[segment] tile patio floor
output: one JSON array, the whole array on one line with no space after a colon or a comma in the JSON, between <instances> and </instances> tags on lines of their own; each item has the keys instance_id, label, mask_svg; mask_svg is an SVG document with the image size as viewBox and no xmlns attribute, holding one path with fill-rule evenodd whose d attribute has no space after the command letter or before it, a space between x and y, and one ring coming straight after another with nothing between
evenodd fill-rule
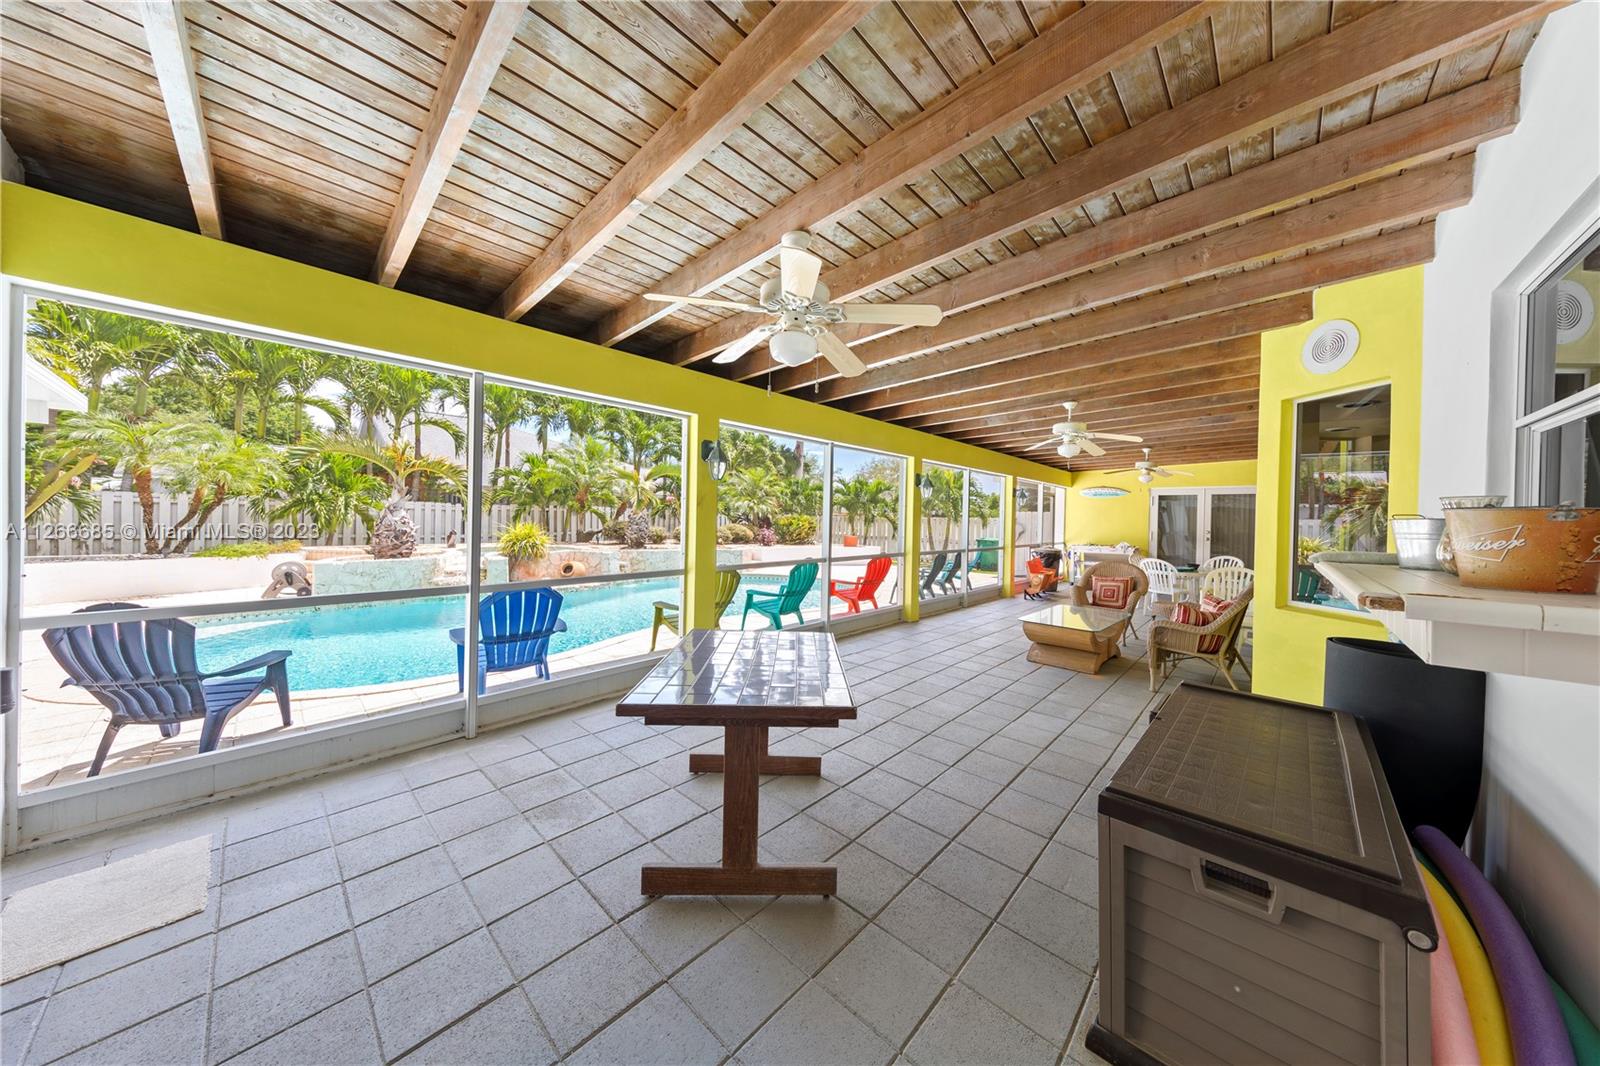
<instances>
[{"instance_id":1,"label":"tile patio floor","mask_svg":"<svg viewBox=\"0 0 1600 1066\"><path fill-rule=\"evenodd\" d=\"M1014 598L840 640L862 714L845 729L773 732L777 752L824 754L824 778L771 778L762 785L762 852L771 859L838 863L839 898L643 899L637 869L646 860L715 861L720 845L720 777L690 777L685 752L721 744L713 729L645 727L602 704L190 813L160 824L25 853L3 863L3 894L185 837L212 833L212 892L204 913L0 987L3 1063L630 1063L1090 1063L1080 1035L1097 955L1094 795L1140 732L1152 697L1137 641L1098 678L1029 664L1016 618L1033 607Z\"/></svg>"}]
</instances>

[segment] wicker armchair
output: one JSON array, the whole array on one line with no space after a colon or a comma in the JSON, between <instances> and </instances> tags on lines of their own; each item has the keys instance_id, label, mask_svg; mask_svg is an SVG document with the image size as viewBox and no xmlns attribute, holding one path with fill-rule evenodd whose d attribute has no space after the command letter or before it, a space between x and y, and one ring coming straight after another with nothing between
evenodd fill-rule
<instances>
[{"instance_id":1,"label":"wicker armchair","mask_svg":"<svg viewBox=\"0 0 1600 1066\"><path fill-rule=\"evenodd\" d=\"M1187 625L1164 619L1157 619L1152 623L1147 640L1151 690L1155 692L1177 661L1186 658L1194 658L1210 663L1236 692L1238 688L1231 674L1231 667L1236 664L1244 668L1247 678L1251 676L1248 664L1240 657L1238 649L1239 631L1253 595L1253 586L1245 588L1226 610L1207 626Z\"/></svg>"},{"instance_id":2,"label":"wicker armchair","mask_svg":"<svg viewBox=\"0 0 1600 1066\"><path fill-rule=\"evenodd\" d=\"M1130 615L1129 623L1118 636L1119 643L1128 630L1132 629L1137 637L1137 631L1133 621L1140 601L1148 590L1149 578L1140 567L1125 561L1107 560L1086 565L1076 581L1070 586L1069 595L1071 603L1084 606L1091 605L1092 580L1094 576L1109 577L1124 577L1132 579L1126 609Z\"/></svg>"}]
</instances>

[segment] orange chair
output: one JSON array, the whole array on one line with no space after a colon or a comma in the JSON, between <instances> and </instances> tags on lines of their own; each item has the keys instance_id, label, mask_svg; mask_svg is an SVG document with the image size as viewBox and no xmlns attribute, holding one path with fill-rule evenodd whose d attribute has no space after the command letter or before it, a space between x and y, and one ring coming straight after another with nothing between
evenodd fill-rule
<instances>
[{"instance_id":1,"label":"orange chair","mask_svg":"<svg viewBox=\"0 0 1600 1066\"><path fill-rule=\"evenodd\" d=\"M892 561L889 556L879 556L869 561L864 576L851 580L831 580L829 590L831 596L839 598L847 604L847 613L859 613L862 601L869 602L874 609L879 607L874 596L888 574Z\"/></svg>"},{"instance_id":2,"label":"orange chair","mask_svg":"<svg viewBox=\"0 0 1600 1066\"><path fill-rule=\"evenodd\" d=\"M1041 599L1056 588L1058 580L1057 572L1044 566L1043 562L1037 557L1030 557L1026 562L1029 579L1023 596L1028 599Z\"/></svg>"}]
</instances>

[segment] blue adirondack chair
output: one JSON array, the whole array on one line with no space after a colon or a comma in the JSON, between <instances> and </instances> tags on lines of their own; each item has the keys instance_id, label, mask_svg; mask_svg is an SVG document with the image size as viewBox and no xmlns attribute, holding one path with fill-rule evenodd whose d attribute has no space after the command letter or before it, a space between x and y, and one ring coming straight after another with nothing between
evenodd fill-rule
<instances>
[{"instance_id":1,"label":"blue adirondack chair","mask_svg":"<svg viewBox=\"0 0 1600 1066\"><path fill-rule=\"evenodd\" d=\"M198 749L201 754L215 749L226 721L268 688L275 693L285 727L292 724L286 663L290 650L274 650L218 671L199 671L195 653L195 626L180 619L81 624L43 631L43 643L67 675L64 685L80 686L111 711L111 718L87 775L97 776L120 728L132 724L156 725L164 737L177 736L183 721L204 719ZM127 603L100 603L77 612L137 609L142 605ZM263 674L240 677L259 669Z\"/></svg>"},{"instance_id":2,"label":"blue adirondack chair","mask_svg":"<svg viewBox=\"0 0 1600 1066\"><path fill-rule=\"evenodd\" d=\"M749 590L746 595L746 602L741 620L741 630L752 610L768 618L774 630L782 630L782 615L794 614L799 624L805 624L800 609L804 599L811 589L818 576L818 563L800 563L791 569L783 586L774 592L757 589Z\"/></svg>"},{"instance_id":3,"label":"blue adirondack chair","mask_svg":"<svg viewBox=\"0 0 1600 1066\"><path fill-rule=\"evenodd\" d=\"M550 675L547 659L549 641L553 635L567 630L566 623L558 618L563 598L560 593L551 588L495 592L482 601L479 612L480 634L477 659L477 690L480 695L485 691L487 672L511 670L534 666L537 677L548 680ZM449 637L457 646L458 672L458 691L464 691L465 657L465 628L453 628Z\"/></svg>"},{"instance_id":4,"label":"blue adirondack chair","mask_svg":"<svg viewBox=\"0 0 1600 1066\"><path fill-rule=\"evenodd\" d=\"M946 594L950 594L959 591L962 578L963 552L954 552L948 567L944 573L937 581Z\"/></svg>"}]
</instances>

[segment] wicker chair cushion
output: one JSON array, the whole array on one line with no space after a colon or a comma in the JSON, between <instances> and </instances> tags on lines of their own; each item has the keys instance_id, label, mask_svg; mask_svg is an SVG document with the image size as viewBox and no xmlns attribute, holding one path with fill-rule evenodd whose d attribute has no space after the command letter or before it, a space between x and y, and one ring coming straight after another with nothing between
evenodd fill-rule
<instances>
[{"instance_id":1,"label":"wicker chair cushion","mask_svg":"<svg viewBox=\"0 0 1600 1066\"><path fill-rule=\"evenodd\" d=\"M1207 624L1223 613L1232 605L1233 601L1220 599L1206 592L1202 597L1200 606L1203 612L1209 616Z\"/></svg>"},{"instance_id":2,"label":"wicker chair cushion","mask_svg":"<svg viewBox=\"0 0 1600 1066\"><path fill-rule=\"evenodd\" d=\"M1134 580L1129 577L1111 577L1093 576L1091 582L1091 603L1096 606L1104 607L1126 611Z\"/></svg>"},{"instance_id":3,"label":"wicker chair cushion","mask_svg":"<svg viewBox=\"0 0 1600 1066\"><path fill-rule=\"evenodd\" d=\"M1217 616L1208 612L1201 606L1185 602L1177 604L1172 608L1171 621L1179 624L1201 628L1213 624ZM1196 646L1196 651L1202 654L1214 654L1221 650L1225 638L1222 633L1201 636Z\"/></svg>"}]
</instances>

